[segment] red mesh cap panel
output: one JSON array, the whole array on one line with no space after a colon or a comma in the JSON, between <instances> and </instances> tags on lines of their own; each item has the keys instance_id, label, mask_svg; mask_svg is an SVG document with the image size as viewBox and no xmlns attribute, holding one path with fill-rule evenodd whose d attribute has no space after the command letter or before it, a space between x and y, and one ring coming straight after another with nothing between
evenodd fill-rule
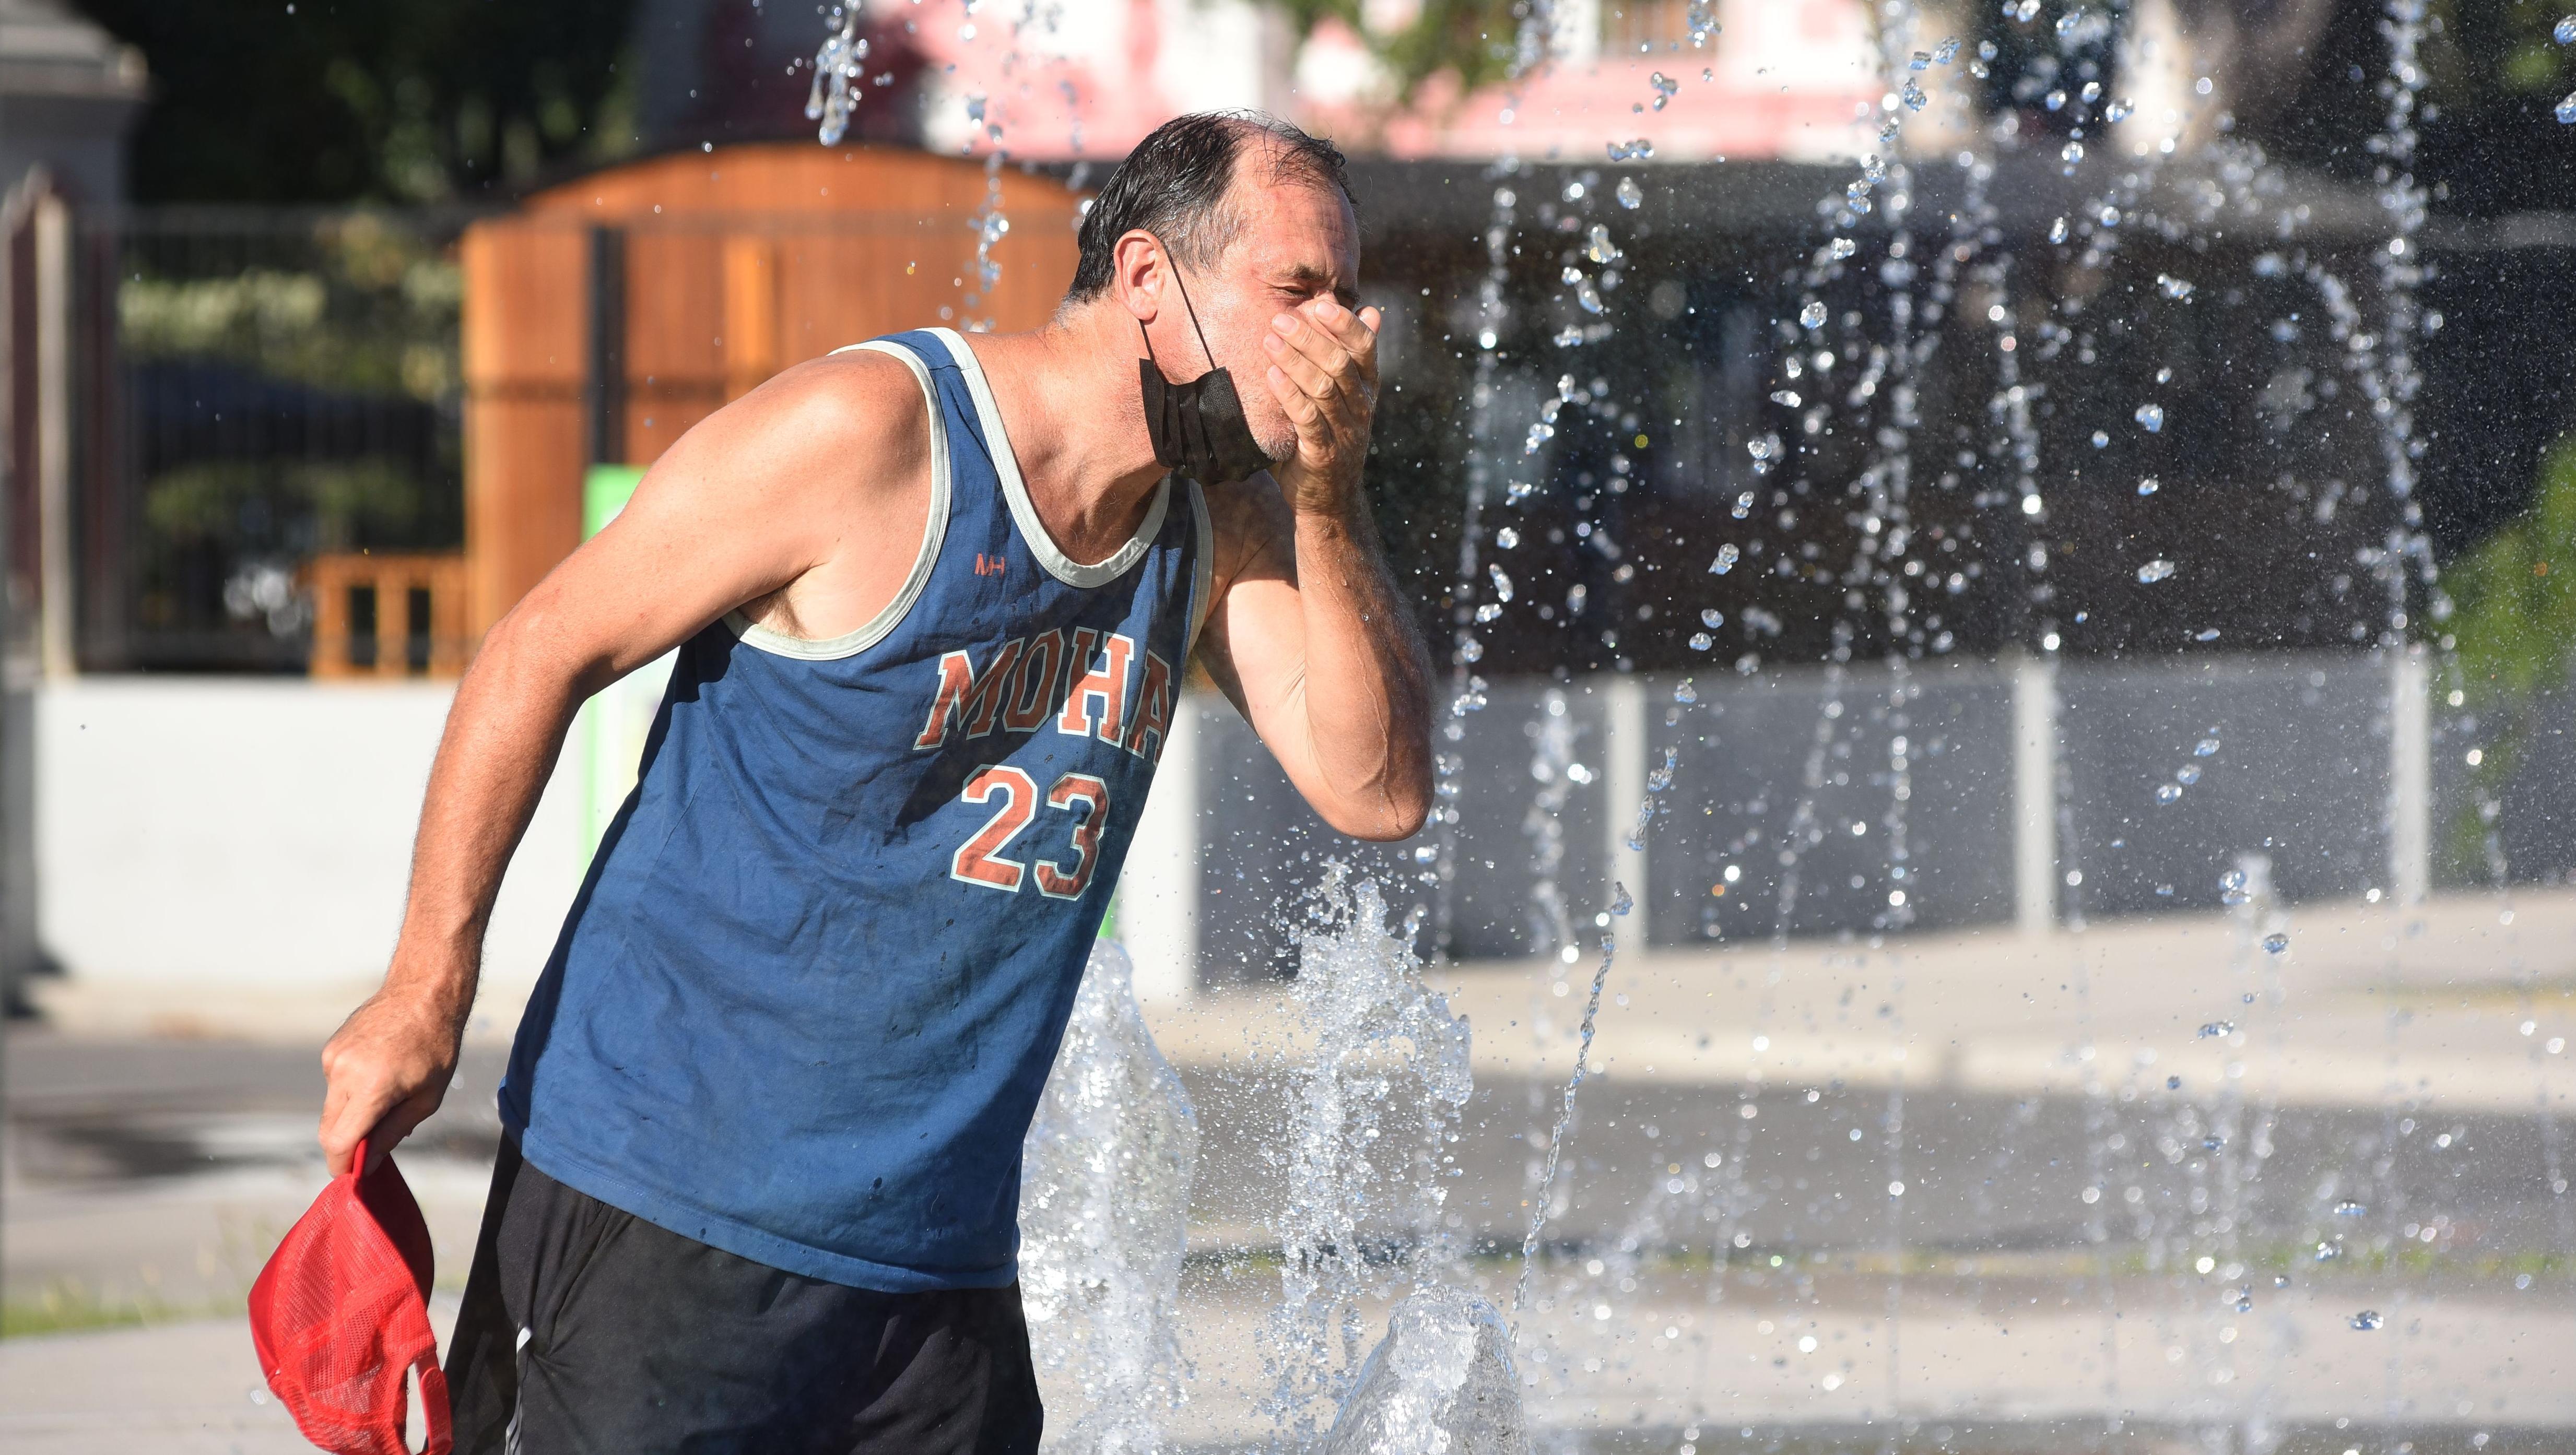
<instances>
[{"instance_id":1,"label":"red mesh cap panel","mask_svg":"<svg viewBox=\"0 0 2576 1455\"><path fill-rule=\"evenodd\" d=\"M389 1157L373 1173L335 1178L283 1240L253 1285L248 1302L251 1330L263 1374L306 1438L334 1455L396 1455L407 1450L405 1374L417 1375L428 1427L427 1455L444 1455L452 1446L446 1390L425 1305L434 1265L427 1227L415 1200ZM368 1151L362 1142L353 1165L363 1170Z\"/></svg>"}]
</instances>

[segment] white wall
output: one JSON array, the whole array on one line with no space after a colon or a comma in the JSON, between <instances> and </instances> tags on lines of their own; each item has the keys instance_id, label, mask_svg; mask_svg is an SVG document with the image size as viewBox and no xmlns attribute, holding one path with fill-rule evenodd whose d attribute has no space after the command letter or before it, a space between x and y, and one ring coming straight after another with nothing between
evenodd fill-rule
<instances>
[{"instance_id":1,"label":"white wall","mask_svg":"<svg viewBox=\"0 0 2576 1455\"><path fill-rule=\"evenodd\" d=\"M400 921L412 839L428 771L452 692L450 684L352 685L208 679L87 678L41 687L36 711L38 904L42 942L76 981L142 986L213 982L257 991L336 987L380 975ZM487 973L496 988L534 979L582 872L576 774L559 770L504 885L487 950Z\"/></svg>"}]
</instances>

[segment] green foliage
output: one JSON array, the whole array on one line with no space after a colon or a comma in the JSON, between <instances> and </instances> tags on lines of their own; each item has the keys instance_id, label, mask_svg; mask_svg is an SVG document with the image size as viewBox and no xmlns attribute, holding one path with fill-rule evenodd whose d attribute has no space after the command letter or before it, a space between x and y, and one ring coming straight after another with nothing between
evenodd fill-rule
<instances>
[{"instance_id":1,"label":"green foliage","mask_svg":"<svg viewBox=\"0 0 2576 1455\"><path fill-rule=\"evenodd\" d=\"M1385 24L1387 7L1360 0L1275 0L1275 8L1288 18L1302 37L1327 20L1338 20L1350 28L1387 69L1395 88L1389 102L1410 102L1425 82L1444 72L1454 76L1463 92L1504 78L1511 73L1519 27L1530 8L1528 0L1419 0L1418 9L1397 24Z\"/></svg>"},{"instance_id":2,"label":"green foliage","mask_svg":"<svg viewBox=\"0 0 2576 1455\"><path fill-rule=\"evenodd\" d=\"M460 388L459 330L464 281L455 260L416 234L363 212L315 224L311 267L257 266L214 277L171 279L140 270L120 283L117 296L120 347L129 358L213 356L245 363L268 374L342 392L401 394L432 402L453 398Z\"/></svg>"},{"instance_id":3,"label":"green foliage","mask_svg":"<svg viewBox=\"0 0 2576 1455\"><path fill-rule=\"evenodd\" d=\"M138 200L264 202L434 201L462 197L492 185L524 183L565 162L619 155L633 144L631 82L617 65L636 0L308 0L77 0L94 21L144 52L153 80L153 100L132 146L132 188Z\"/></svg>"},{"instance_id":4,"label":"green foliage","mask_svg":"<svg viewBox=\"0 0 2576 1455\"><path fill-rule=\"evenodd\" d=\"M144 520L156 538L174 544L213 543L253 552L281 544L269 538L286 522L311 521L312 540L288 543L302 551L329 551L410 539L430 506L423 484L415 475L385 460L309 462L280 459L200 461L156 476L145 489Z\"/></svg>"},{"instance_id":5,"label":"green foliage","mask_svg":"<svg viewBox=\"0 0 2576 1455\"><path fill-rule=\"evenodd\" d=\"M2561 440L2544 455L2534 502L2524 515L2497 533L2468 559L2445 569L2443 580L2457 605L2450 627L2473 697L2527 702L2537 688L2558 683L2576 646L2576 438Z\"/></svg>"},{"instance_id":6,"label":"green foliage","mask_svg":"<svg viewBox=\"0 0 2576 1455\"><path fill-rule=\"evenodd\" d=\"M2567 11L2562 5L2534 0L2451 0L2442 7L2451 23L2444 28L2458 37L2464 83L2498 85L2515 92L2548 94L2552 99L2576 77L2576 56L2554 40L2554 26Z\"/></svg>"},{"instance_id":7,"label":"green foliage","mask_svg":"<svg viewBox=\"0 0 2576 1455\"><path fill-rule=\"evenodd\" d=\"M2447 628L2456 641L2466 704L2492 726L2473 776L2476 803L2463 811L2445 843L2450 874L2478 878L2484 870L2488 817L2480 805L2493 805L2516 766L2536 693L2565 684L2571 660L2576 660L2576 438L2567 438L2545 453L2532 506L2465 560L2446 569L2442 581L2457 605Z\"/></svg>"}]
</instances>

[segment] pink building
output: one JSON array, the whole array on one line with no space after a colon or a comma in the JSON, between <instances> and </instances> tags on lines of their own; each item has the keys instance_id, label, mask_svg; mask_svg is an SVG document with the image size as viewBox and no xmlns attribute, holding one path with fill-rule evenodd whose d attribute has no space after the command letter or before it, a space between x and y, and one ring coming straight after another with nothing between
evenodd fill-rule
<instances>
[{"instance_id":1,"label":"pink building","mask_svg":"<svg viewBox=\"0 0 2576 1455\"><path fill-rule=\"evenodd\" d=\"M1245 106L1279 113L1333 136L1349 150L1412 158L1605 160L1611 147L1648 141L1654 160L1831 160L1868 150L1881 91L1867 13L1859 0L1716 0L1717 31L1693 45L1684 0L1564 0L1557 8L1552 60L1518 83L1465 94L1437 79L1399 108L1387 75L1358 33L1331 21L1301 42L1278 14L1242 0L1035 0L1024 8L963 0L873 0L870 22L900 29L922 58L920 127L935 149L981 153L999 145L1016 158L1116 160L1152 127L1180 111ZM1417 0L1371 0L1363 12L1400 27Z\"/></svg>"}]
</instances>

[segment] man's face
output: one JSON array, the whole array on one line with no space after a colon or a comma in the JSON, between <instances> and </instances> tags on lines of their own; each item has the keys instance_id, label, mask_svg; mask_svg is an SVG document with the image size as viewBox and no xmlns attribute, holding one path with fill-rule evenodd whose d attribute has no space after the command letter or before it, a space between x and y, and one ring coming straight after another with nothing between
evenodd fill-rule
<instances>
[{"instance_id":1,"label":"man's face","mask_svg":"<svg viewBox=\"0 0 2576 1455\"><path fill-rule=\"evenodd\" d=\"M1243 225L1211 271L1190 270L1182 276L1215 363L1231 370L1253 438L1274 461L1286 460L1297 450L1296 430L1265 380L1270 364L1262 343L1278 314L1310 308L1327 298L1356 311L1358 255L1356 219L1348 202L1328 184L1275 180L1269 158L1251 150L1239 159L1230 199ZM1195 377L1205 359L1176 290L1152 333L1167 376L1182 382Z\"/></svg>"}]
</instances>

